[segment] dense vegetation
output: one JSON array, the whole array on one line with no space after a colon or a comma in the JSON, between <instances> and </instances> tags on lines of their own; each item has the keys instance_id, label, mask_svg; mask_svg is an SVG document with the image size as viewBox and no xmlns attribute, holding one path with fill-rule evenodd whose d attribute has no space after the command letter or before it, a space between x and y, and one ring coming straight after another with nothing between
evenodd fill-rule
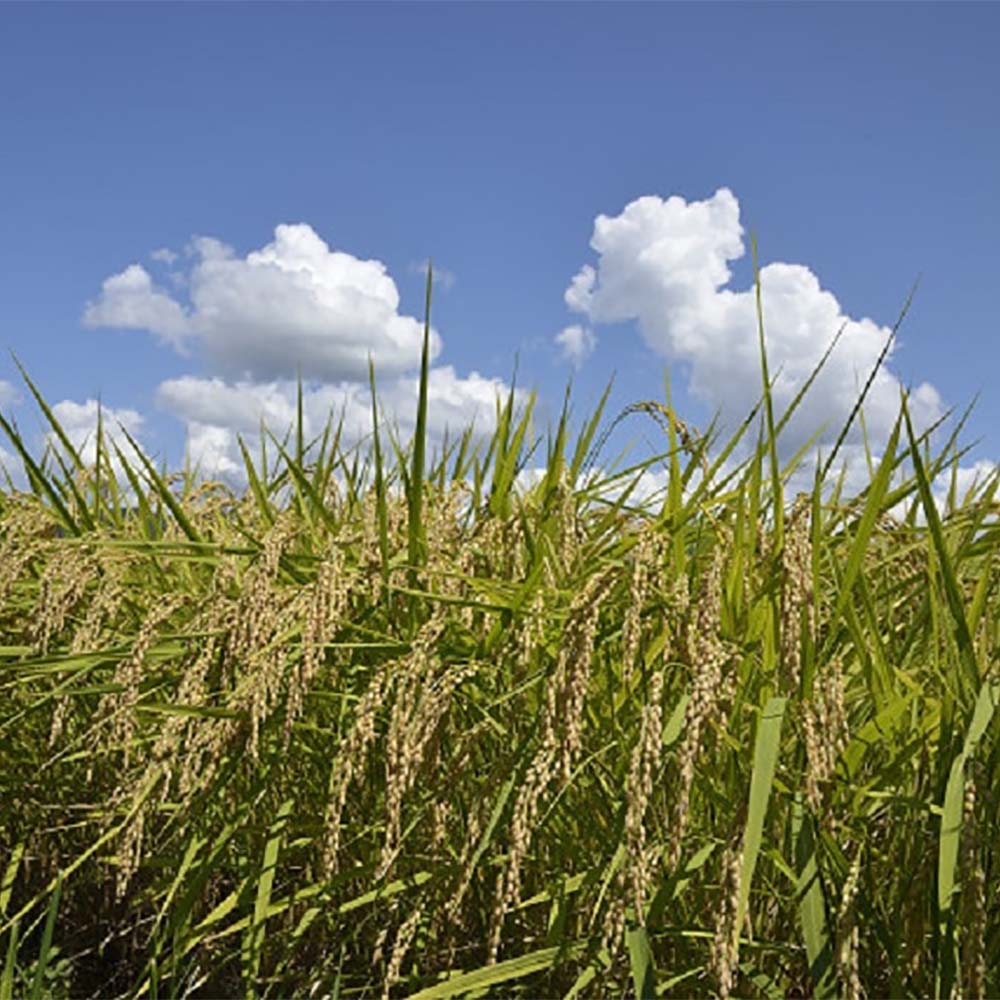
<instances>
[{"instance_id":1,"label":"dense vegetation","mask_svg":"<svg viewBox=\"0 0 1000 1000\"><path fill-rule=\"evenodd\" d=\"M568 412L546 440L533 441L530 410L508 398L485 444L467 434L432 457L425 450L426 393L422 391L415 439L404 449L383 424L361 448L344 448L332 423L319 441L273 439L260 458L244 451L249 487L243 496L188 474L168 478L139 452L126 454L101 431L96 462L86 465L38 394L55 443L37 464L14 426L2 424L24 462L32 490L0 494L0 996L171 996L980 996L1000 994L1000 903L985 888L998 878L1000 585L997 478L940 504L931 488L958 460L957 435L931 453L928 433L915 433L905 408L862 493L847 498L825 464L811 492L784 496L795 462L779 463L777 442L790 414L773 414L764 360L762 403L727 443L685 428L667 404L642 404L621 415L663 427L663 453L613 477L596 472L601 409L571 438ZM667 469L667 488L654 502L634 503L631 488L646 467ZM524 465L546 469L531 488L517 486Z\"/></svg>"}]
</instances>

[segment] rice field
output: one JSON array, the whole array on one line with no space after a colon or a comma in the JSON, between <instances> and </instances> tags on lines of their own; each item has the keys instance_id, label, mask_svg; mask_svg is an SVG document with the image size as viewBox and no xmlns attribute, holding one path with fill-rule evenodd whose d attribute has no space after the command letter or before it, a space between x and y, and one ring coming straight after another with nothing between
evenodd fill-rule
<instances>
[{"instance_id":1,"label":"rice field","mask_svg":"<svg viewBox=\"0 0 1000 1000\"><path fill-rule=\"evenodd\" d=\"M375 407L373 437L346 448L333 420L315 442L298 427L245 459L248 488L241 494L188 472L171 475L100 431L96 461L86 465L31 382L54 445L37 459L7 419L0 425L24 464L31 490L0 493L0 997L702 997L980 997L1000 995L1000 904L994 892L1000 848L1000 526L996 476L966 496L934 492L958 466L961 424L947 441L913 429L906 405L862 492L846 496L832 452L806 491L788 495L797 460L779 461L778 439L791 413L773 413L762 333L762 401L730 437L687 429L667 401L631 406L618 420L647 423L662 437L662 452L613 474L595 471L608 418L601 407L576 426L567 408L548 434L536 438L530 406L501 400L495 432L484 442L468 432L432 454L427 446L426 350L415 439L400 443ZM644 469L666 470L663 494L639 504L632 495ZM518 473L535 465L546 472L529 488Z\"/></svg>"}]
</instances>

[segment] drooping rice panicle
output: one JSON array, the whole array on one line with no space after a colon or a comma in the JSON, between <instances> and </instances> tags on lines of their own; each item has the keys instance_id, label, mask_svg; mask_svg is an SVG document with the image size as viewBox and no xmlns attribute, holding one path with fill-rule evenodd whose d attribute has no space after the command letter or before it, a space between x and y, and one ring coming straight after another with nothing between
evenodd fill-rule
<instances>
[{"instance_id":1,"label":"drooping rice panicle","mask_svg":"<svg viewBox=\"0 0 1000 1000\"><path fill-rule=\"evenodd\" d=\"M789 421L762 403L729 442L683 424L668 401L630 406L600 434L598 410L573 441L567 407L542 450L513 396L499 403L495 430L434 453L429 442L403 444L379 422L379 438L348 446L332 423L317 439L268 437L259 464L244 447L247 490L164 473L104 440L99 471L44 459L29 466L31 491L0 497L0 996L30 995L49 926L45 988L54 996L587 996L988 996L1000 994L1000 910L989 891L999 867L1000 478L941 503L937 484L962 450L953 439L936 450L902 418L865 484L850 496L831 477L816 484L786 462L777 436ZM609 435L624 417L649 421L665 450L622 471L597 464ZM664 469L664 488L650 501L637 493L643 474Z\"/></svg>"}]
</instances>

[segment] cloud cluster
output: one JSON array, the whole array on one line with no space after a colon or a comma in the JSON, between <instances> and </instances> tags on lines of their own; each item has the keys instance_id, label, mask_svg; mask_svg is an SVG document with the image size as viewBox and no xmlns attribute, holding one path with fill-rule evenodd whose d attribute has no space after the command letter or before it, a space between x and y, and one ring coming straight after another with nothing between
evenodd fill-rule
<instances>
[{"instance_id":1,"label":"cloud cluster","mask_svg":"<svg viewBox=\"0 0 1000 1000\"><path fill-rule=\"evenodd\" d=\"M96 460L97 431L99 407L102 431L106 442L114 443L131 463L134 452L121 428L125 429L138 443L144 419L136 410L126 408L115 409L99 405L97 400L89 399L81 403L66 399L51 407L55 417L85 464L92 465ZM58 443L54 431L46 434L46 441L54 446ZM117 457L112 462L117 467Z\"/></svg>"},{"instance_id":2,"label":"cloud cluster","mask_svg":"<svg viewBox=\"0 0 1000 1000\"><path fill-rule=\"evenodd\" d=\"M171 292L138 262L109 277L83 314L85 326L142 329L202 363L200 371L161 383L156 403L185 423L190 458L207 474L240 479L243 464L237 445L238 433L254 446L262 420L279 438L295 422L297 373L303 377L305 434L320 434L330 415L343 420L345 442L359 441L369 433L368 358L374 359L383 414L406 441L413 428L423 330L420 320L401 313L398 288L383 264L331 248L309 225L277 225L271 242L242 256L216 238L198 237L180 255L163 248L151 254ZM595 351L597 326L633 321L651 349L688 372L690 389L734 428L756 402L761 389L754 288L733 288L730 264L745 254L739 202L725 187L703 201L648 196L631 202L617 215L596 217L591 244L597 259L578 270L565 292L566 305L583 320L567 326L553 338L563 358L579 368ZM839 330L839 343L781 440L782 454L792 454L821 425L827 425L820 443L828 452L891 332L870 318L852 318L806 266L774 262L761 269L766 338L777 412L785 409ZM475 421L485 434L494 426L496 397L508 391L503 382L474 373L461 377L449 366L431 365L429 432L432 442ZM865 405L866 429L876 454L897 416L902 385L887 365L877 375ZM925 382L910 393L914 423L925 427L942 415L942 401L933 386ZM856 422L844 452L859 483L864 481L860 427ZM435 267L435 277L444 288L455 281L450 272ZM432 330L431 358L440 356L442 339ZM11 389L0 382L0 404ZM419 262L409 269L426 272Z\"/></svg>"},{"instance_id":3,"label":"cloud cluster","mask_svg":"<svg viewBox=\"0 0 1000 1000\"><path fill-rule=\"evenodd\" d=\"M188 454L192 465L199 465L206 476L241 479L245 473L236 435L243 436L255 456L262 422L280 440L295 425L297 408L297 384L286 379L262 384L250 381L231 383L219 378L183 377L160 383L156 402L186 423ZM453 441L471 422L485 436L495 427L497 398L508 391L504 382L474 373L461 378L450 365L430 369L428 383L428 436L432 445L439 445L448 434ZM349 448L371 434L371 399L368 387L356 381L303 386L303 428L308 440L321 435L328 422L341 426L341 442ZM405 444L413 433L419 388L418 378L405 376L382 381L377 388L381 416Z\"/></svg>"},{"instance_id":4,"label":"cloud cluster","mask_svg":"<svg viewBox=\"0 0 1000 1000\"><path fill-rule=\"evenodd\" d=\"M136 452L121 428L128 432L144 454L148 454L142 443L142 437L145 420L137 411L129 408L113 408L99 404L97 400L91 398L81 402L66 399L54 404L51 408L62 429L84 463L91 466L96 462L98 417L99 411L106 452L119 484L121 499L130 504L135 495L127 482L120 460L111 445L116 445L133 468L137 467ZM8 476L15 490L28 491L31 487L21 458L0 444L0 488L8 487ZM43 449L50 448L59 452L67 459L62 443L53 430L47 430L39 436L40 447L34 447L39 441L26 440L27 448L37 460ZM14 402L24 401L19 396Z\"/></svg>"},{"instance_id":5,"label":"cloud cluster","mask_svg":"<svg viewBox=\"0 0 1000 1000\"><path fill-rule=\"evenodd\" d=\"M0 487L7 489L9 479L15 489L22 490L27 488L27 478L24 473L22 464L19 458L2 446L0 446Z\"/></svg>"},{"instance_id":6,"label":"cloud cluster","mask_svg":"<svg viewBox=\"0 0 1000 1000\"><path fill-rule=\"evenodd\" d=\"M20 402L21 397L16 387L7 381L0 379L0 408L11 406Z\"/></svg>"},{"instance_id":7,"label":"cloud cluster","mask_svg":"<svg viewBox=\"0 0 1000 1000\"><path fill-rule=\"evenodd\" d=\"M97 300L87 304L83 317L84 326L137 329L148 330L180 351L185 352L185 343L193 332L190 319L186 311L164 290L155 286L149 273L140 264L132 264L119 273L110 276L103 282L101 294Z\"/></svg>"},{"instance_id":8,"label":"cloud cluster","mask_svg":"<svg viewBox=\"0 0 1000 1000\"><path fill-rule=\"evenodd\" d=\"M648 347L689 371L689 388L734 427L750 410L762 391L754 288L732 289L729 264L745 254L739 204L732 192L723 187L707 200L686 202L683 198L646 196L629 203L618 216L597 216L590 245L599 259L580 268L564 293L567 305L595 325L634 321ZM762 267L760 277L768 359L772 377L777 376L774 398L778 414L788 406L839 330L843 330L838 345L780 440L784 454L791 454L824 423L823 444L835 440L891 331L868 318L851 318L807 266L774 262ZM887 438L899 409L901 383L888 366L880 369L863 408L868 432L876 446ZM910 407L916 423L925 427L940 416L944 408L935 387L924 382L911 393ZM860 446L860 428L855 425L847 445Z\"/></svg>"},{"instance_id":9,"label":"cloud cluster","mask_svg":"<svg viewBox=\"0 0 1000 1000\"><path fill-rule=\"evenodd\" d=\"M560 349L563 359L568 361L575 367L579 369L583 363L593 352L596 346L596 337L591 329L576 324L568 326L555 335L554 341Z\"/></svg>"},{"instance_id":10,"label":"cloud cluster","mask_svg":"<svg viewBox=\"0 0 1000 1000\"><path fill-rule=\"evenodd\" d=\"M261 381L294 377L300 369L304 378L328 381L365 378L370 355L378 371L384 375L401 374L419 363L424 325L414 317L400 314L398 288L380 261L361 259L330 248L309 225L277 225L272 242L243 256L215 238L196 237L187 249L187 269L182 274L189 302L181 302L157 283L138 262L105 280L99 296L85 307L83 321L86 326L147 330L183 353L197 344L208 366L223 376ZM438 355L442 341L435 330L431 337L431 357ZM158 261L177 264L176 258L161 249L153 254Z\"/></svg>"},{"instance_id":11,"label":"cloud cluster","mask_svg":"<svg viewBox=\"0 0 1000 1000\"><path fill-rule=\"evenodd\" d=\"M304 386L304 423L307 436L319 435L330 416L343 422L343 442L352 444L371 433L371 405L368 389L369 356L376 368L380 406L387 422L397 426L404 443L412 432L418 392L417 375L423 341L423 322L401 313L398 288L380 261L360 259L332 248L308 225L277 225L272 242L243 256L218 240L202 236L192 240L183 257L165 248L153 251L152 259L170 268L170 281L185 292L184 302L162 286L137 262L104 281L100 295L84 308L84 325L146 330L187 356L196 347L207 371L167 380L157 390L157 404L186 424L188 456L207 475L239 479L244 473L236 435L256 446L262 421L280 439L296 419L296 380L301 373ZM496 397L507 393L505 383L475 373L460 377L451 366L430 367L428 435L433 443L474 423L486 433L494 425ZM452 272L435 266L435 282L448 289L455 281ZM442 350L441 336L432 329L429 343L432 363ZM426 262L411 265L410 270L426 274Z\"/></svg>"},{"instance_id":12,"label":"cloud cluster","mask_svg":"<svg viewBox=\"0 0 1000 1000\"><path fill-rule=\"evenodd\" d=\"M1000 471L998 464L988 460L982 459L968 466L961 466L955 471L954 481L956 502L961 505L967 496L973 492L978 496ZM952 485L952 472L950 469L938 475L933 484L934 496L942 510L946 509L947 501Z\"/></svg>"},{"instance_id":13,"label":"cloud cluster","mask_svg":"<svg viewBox=\"0 0 1000 1000\"><path fill-rule=\"evenodd\" d=\"M455 285L456 277L455 272L434 263L432 278L433 284L440 287L444 291L448 291ZM428 261L412 261L407 269L412 274L419 274L426 280Z\"/></svg>"}]
</instances>

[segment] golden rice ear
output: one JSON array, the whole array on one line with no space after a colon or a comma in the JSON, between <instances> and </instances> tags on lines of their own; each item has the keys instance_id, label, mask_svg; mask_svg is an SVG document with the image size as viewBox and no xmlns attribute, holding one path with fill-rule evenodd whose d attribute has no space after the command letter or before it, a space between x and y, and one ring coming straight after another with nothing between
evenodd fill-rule
<instances>
[{"instance_id":1,"label":"golden rice ear","mask_svg":"<svg viewBox=\"0 0 1000 1000\"><path fill-rule=\"evenodd\" d=\"M521 418L501 403L502 430L422 466L372 406L373 438L349 447L331 420L320 439L274 437L258 464L242 439L248 486L241 497L105 447L99 484L65 452L25 463L31 492L0 497L0 845L0 998L68 992L342 995L642 995L996 995L1000 960L985 880L997 868L997 688L992 673L999 617L997 479L942 511L938 483L963 452L954 439L932 456L903 413L863 492L850 497L822 482L788 505L795 462L774 469L766 419L746 462L734 450L763 407L726 443L685 425L666 403L630 409L660 423L670 450L623 471L590 475L598 426L592 416L572 442L566 405L537 486L524 498L512 484L535 452ZM665 501L632 503L639 475L663 468ZM97 941L115 953L114 980L94 981ZM448 481L445 461L469 482ZM391 441L378 462L369 450Z\"/></svg>"}]
</instances>

